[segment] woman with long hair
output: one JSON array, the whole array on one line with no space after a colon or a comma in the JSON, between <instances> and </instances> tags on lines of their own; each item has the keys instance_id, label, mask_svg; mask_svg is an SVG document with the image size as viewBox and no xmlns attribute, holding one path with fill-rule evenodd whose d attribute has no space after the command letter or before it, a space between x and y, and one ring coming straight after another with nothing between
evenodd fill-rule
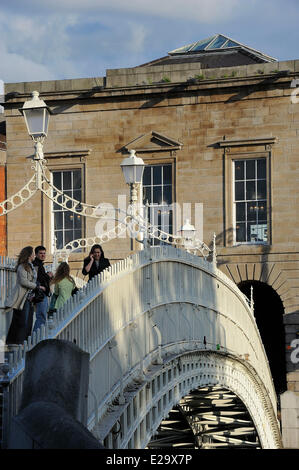
<instances>
[{"instance_id":1,"label":"woman with long hair","mask_svg":"<svg viewBox=\"0 0 299 470\"><path fill-rule=\"evenodd\" d=\"M70 268L67 262L61 262L56 271L55 275L51 282L55 286L54 291L55 296L57 296L54 306L55 310L59 308L71 297L73 289L76 287L74 279L70 275Z\"/></svg>"},{"instance_id":2,"label":"woman with long hair","mask_svg":"<svg viewBox=\"0 0 299 470\"><path fill-rule=\"evenodd\" d=\"M32 246L26 246L20 251L17 261L17 274L16 283L12 291L7 298L5 302L5 308L13 308L13 316L6 340L6 344L22 344L31 334L34 310L32 300L32 292L37 286L37 273L32 263L35 257L34 251ZM45 288L39 287L43 290Z\"/></svg>"},{"instance_id":3,"label":"woman with long hair","mask_svg":"<svg viewBox=\"0 0 299 470\"><path fill-rule=\"evenodd\" d=\"M89 256L84 259L84 263L82 271L83 276L88 275L90 280L95 276L102 272L106 268L110 267L110 263L107 257L106 259L102 248L100 244L96 244L92 246Z\"/></svg>"}]
</instances>

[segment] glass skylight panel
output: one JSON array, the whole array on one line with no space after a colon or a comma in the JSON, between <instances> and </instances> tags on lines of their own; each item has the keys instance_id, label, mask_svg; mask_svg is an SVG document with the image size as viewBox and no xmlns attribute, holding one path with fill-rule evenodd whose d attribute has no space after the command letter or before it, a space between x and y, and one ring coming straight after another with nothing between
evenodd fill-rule
<instances>
[{"instance_id":1,"label":"glass skylight panel","mask_svg":"<svg viewBox=\"0 0 299 470\"><path fill-rule=\"evenodd\" d=\"M170 54L175 53L179 53L188 52L191 47L192 49L192 47L194 43L187 45L180 48L174 50L170 52Z\"/></svg>"},{"instance_id":2,"label":"glass skylight panel","mask_svg":"<svg viewBox=\"0 0 299 470\"><path fill-rule=\"evenodd\" d=\"M190 50L194 51L203 50L206 48L215 37L216 36L213 36L209 38L201 41L196 42Z\"/></svg>"},{"instance_id":3,"label":"glass skylight panel","mask_svg":"<svg viewBox=\"0 0 299 470\"><path fill-rule=\"evenodd\" d=\"M229 40L227 44L226 43L225 48L232 47L236 47L241 45L231 40Z\"/></svg>"},{"instance_id":4,"label":"glass skylight panel","mask_svg":"<svg viewBox=\"0 0 299 470\"><path fill-rule=\"evenodd\" d=\"M212 44L207 47L207 49L217 49L221 47L227 40L228 39L220 35L219 36Z\"/></svg>"}]
</instances>

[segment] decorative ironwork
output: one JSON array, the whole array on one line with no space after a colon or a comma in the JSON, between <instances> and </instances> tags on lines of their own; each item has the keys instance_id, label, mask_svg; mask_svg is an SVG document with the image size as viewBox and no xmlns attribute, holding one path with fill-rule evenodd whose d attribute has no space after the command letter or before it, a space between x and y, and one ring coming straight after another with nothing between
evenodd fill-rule
<instances>
[{"instance_id":1,"label":"decorative ironwork","mask_svg":"<svg viewBox=\"0 0 299 470\"><path fill-rule=\"evenodd\" d=\"M16 209L22 205L30 199L37 191L36 178L36 174L34 174L27 184L16 193L4 201L0 202L0 216L6 215L8 213Z\"/></svg>"},{"instance_id":2,"label":"decorative ironwork","mask_svg":"<svg viewBox=\"0 0 299 470\"><path fill-rule=\"evenodd\" d=\"M39 190L48 197L51 201L67 210L84 217L90 217L98 219L113 220L119 223L112 229L107 231L99 236L77 239L70 242L62 249L57 251L58 256L67 258L73 251L91 246L95 243L104 243L113 239L128 229L133 233L138 233L143 232L147 238L141 243L145 243L149 236L169 245L184 247L186 241L184 237L179 236L175 236L166 232L151 224L139 214L133 204L127 212L115 208L115 214L113 218L107 218L107 214L100 212L104 207L100 205L96 206L85 203L72 198L53 185L46 173L46 161L38 155L39 158L35 158L35 165L31 168L36 171L29 182L17 193L1 203L0 204L0 215L4 215L22 205L34 195L37 190ZM198 239L193 239L191 248L188 244L188 250L194 254L200 254L205 257L209 255L210 249L205 243ZM117 214L121 212L125 217L120 221ZM30 187L35 183L34 189Z\"/></svg>"}]
</instances>

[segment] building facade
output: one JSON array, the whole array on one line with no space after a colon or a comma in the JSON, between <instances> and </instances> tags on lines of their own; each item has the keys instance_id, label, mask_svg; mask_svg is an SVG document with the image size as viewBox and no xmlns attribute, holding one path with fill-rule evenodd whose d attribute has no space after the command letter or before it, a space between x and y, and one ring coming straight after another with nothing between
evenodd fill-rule
<instances>
[{"instance_id":1,"label":"building facade","mask_svg":"<svg viewBox=\"0 0 299 470\"><path fill-rule=\"evenodd\" d=\"M129 190L124 181L120 164L131 148L144 160L146 166L143 181L143 202L147 204L153 221L166 231L176 233L184 220L190 219L203 241L211 247L214 233L216 237L218 267L248 295L252 285L258 325L263 337L278 395L287 389L299 394L299 373L293 346L299 326L299 240L297 207L299 166L299 104L296 95L296 80L299 75L299 60L281 62L238 43L232 44L218 36L172 52L156 61L133 68L106 70L106 77L54 81L6 84L5 106L7 141L7 196L12 195L30 179L32 172L30 156L33 152L33 144L28 135L19 109L35 89L53 111L44 148L50 178L54 186L78 200L94 205L103 204L116 208L126 208L129 203ZM7 254L13 258L24 245L46 245L50 260L55 240L58 249L74 239L94 237L96 230L109 228L96 225L95 219L64 211L44 195L36 193L34 197L7 216ZM112 262L123 258L138 247L125 233L103 246L106 255ZM74 273L80 272L88 249L71 254L70 261Z\"/></svg>"}]
</instances>

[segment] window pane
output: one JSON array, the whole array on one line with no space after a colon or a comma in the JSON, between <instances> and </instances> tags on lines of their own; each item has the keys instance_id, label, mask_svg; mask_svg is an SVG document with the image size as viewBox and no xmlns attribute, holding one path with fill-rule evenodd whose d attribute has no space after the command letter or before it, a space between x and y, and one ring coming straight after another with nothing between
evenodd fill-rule
<instances>
[{"instance_id":1,"label":"window pane","mask_svg":"<svg viewBox=\"0 0 299 470\"><path fill-rule=\"evenodd\" d=\"M169 212L169 233L172 233L173 217L173 212L171 209Z\"/></svg>"},{"instance_id":2,"label":"window pane","mask_svg":"<svg viewBox=\"0 0 299 470\"><path fill-rule=\"evenodd\" d=\"M81 193L81 171L79 170L74 170L73 173L73 188L75 189L79 189Z\"/></svg>"},{"instance_id":3,"label":"window pane","mask_svg":"<svg viewBox=\"0 0 299 470\"><path fill-rule=\"evenodd\" d=\"M266 159L260 159L258 160L257 161L257 178L260 179L265 179L266 177Z\"/></svg>"},{"instance_id":4,"label":"window pane","mask_svg":"<svg viewBox=\"0 0 299 470\"><path fill-rule=\"evenodd\" d=\"M236 226L236 241L238 242L242 242L246 241L246 234L245 223L238 223Z\"/></svg>"},{"instance_id":5,"label":"window pane","mask_svg":"<svg viewBox=\"0 0 299 470\"><path fill-rule=\"evenodd\" d=\"M256 198L256 194L255 185L256 185L255 181L247 181L246 184L246 199L249 200L255 200Z\"/></svg>"},{"instance_id":6,"label":"window pane","mask_svg":"<svg viewBox=\"0 0 299 470\"><path fill-rule=\"evenodd\" d=\"M244 190L244 183L242 182L236 182L235 185L235 199L236 201L240 200L244 200L245 199Z\"/></svg>"},{"instance_id":7,"label":"window pane","mask_svg":"<svg viewBox=\"0 0 299 470\"><path fill-rule=\"evenodd\" d=\"M72 241L73 240L73 236L74 236L73 230L65 230L64 233L65 239L64 243L66 244Z\"/></svg>"},{"instance_id":8,"label":"window pane","mask_svg":"<svg viewBox=\"0 0 299 470\"><path fill-rule=\"evenodd\" d=\"M54 215L54 228L55 230L62 229L63 227L63 213L62 211L60 212L56 212Z\"/></svg>"},{"instance_id":9,"label":"window pane","mask_svg":"<svg viewBox=\"0 0 299 470\"><path fill-rule=\"evenodd\" d=\"M267 214L266 201L260 201L257 203L258 207L258 220L261 221L266 222L267 220Z\"/></svg>"},{"instance_id":10,"label":"window pane","mask_svg":"<svg viewBox=\"0 0 299 470\"><path fill-rule=\"evenodd\" d=\"M68 211L69 212L64 212L64 228L67 229L73 229L74 214Z\"/></svg>"},{"instance_id":11,"label":"window pane","mask_svg":"<svg viewBox=\"0 0 299 470\"><path fill-rule=\"evenodd\" d=\"M81 196L82 194L81 190L74 190L73 193L72 197L74 197L72 198L78 201L81 201L82 200Z\"/></svg>"},{"instance_id":12,"label":"window pane","mask_svg":"<svg viewBox=\"0 0 299 470\"><path fill-rule=\"evenodd\" d=\"M244 178L244 161L235 161L235 180L243 180Z\"/></svg>"},{"instance_id":13,"label":"window pane","mask_svg":"<svg viewBox=\"0 0 299 470\"><path fill-rule=\"evenodd\" d=\"M254 222L250 223L248 223L247 228L247 240L250 242L257 242L258 240L258 235L257 224Z\"/></svg>"},{"instance_id":14,"label":"window pane","mask_svg":"<svg viewBox=\"0 0 299 470\"><path fill-rule=\"evenodd\" d=\"M257 181L257 199L266 199L266 181L262 180L261 181Z\"/></svg>"},{"instance_id":15,"label":"window pane","mask_svg":"<svg viewBox=\"0 0 299 470\"><path fill-rule=\"evenodd\" d=\"M161 227L161 209L160 207L157 211L157 224L160 229Z\"/></svg>"},{"instance_id":16,"label":"window pane","mask_svg":"<svg viewBox=\"0 0 299 470\"><path fill-rule=\"evenodd\" d=\"M163 184L172 184L172 166L170 165L167 165L163 166Z\"/></svg>"},{"instance_id":17,"label":"window pane","mask_svg":"<svg viewBox=\"0 0 299 470\"><path fill-rule=\"evenodd\" d=\"M143 187L143 202L145 205L148 201L149 204L152 203L151 196L151 187Z\"/></svg>"},{"instance_id":18,"label":"window pane","mask_svg":"<svg viewBox=\"0 0 299 470\"><path fill-rule=\"evenodd\" d=\"M162 200L162 187L160 186L155 186L157 187L153 187L153 203L155 203L160 204Z\"/></svg>"},{"instance_id":19,"label":"window pane","mask_svg":"<svg viewBox=\"0 0 299 470\"><path fill-rule=\"evenodd\" d=\"M71 189L72 187L72 180L71 173L73 172L68 171L64 171L63 170L62 175L63 186L62 186L64 190Z\"/></svg>"},{"instance_id":20,"label":"window pane","mask_svg":"<svg viewBox=\"0 0 299 470\"><path fill-rule=\"evenodd\" d=\"M79 239L83 237L82 236L81 230L75 230L74 233L73 237L74 241L75 239Z\"/></svg>"},{"instance_id":21,"label":"window pane","mask_svg":"<svg viewBox=\"0 0 299 470\"><path fill-rule=\"evenodd\" d=\"M152 206L149 211L150 223L151 224L155 226L158 226L158 207Z\"/></svg>"},{"instance_id":22,"label":"window pane","mask_svg":"<svg viewBox=\"0 0 299 470\"><path fill-rule=\"evenodd\" d=\"M61 172L53 172L53 184L56 188L61 189Z\"/></svg>"},{"instance_id":23,"label":"window pane","mask_svg":"<svg viewBox=\"0 0 299 470\"><path fill-rule=\"evenodd\" d=\"M247 160L246 163L246 179L255 179L255 165L256 161L254 160Z\"/></svg>"},{"instance_id":24,"label":"window pane","mask_svg":"<svg viewBox=\"0 0 299 470\"><path fill-rule=\"evenodd\" d=\"M246 220L245 215L245 203L237 203L236 206L236 220L239 221L244 221Z\"/></svg>"},{"instance_id":25,"label":"window pane","mask_svg":"<svg viewBox=\"0 0 299 470\"><path fill-rule=\"evenodd\" d=\"M267 240L267 225L265 224L261 224L252 223L248 224L248 241L256 243L257 242L266 242Z\"/></svg>"},{"instance_id":26,"label":"window pane","mask_svg":"<svg viewBox=\"0 0 299 470\"><path fill-rule=\"evenodd\" d=\"M161 209L161 222L164 231L168 231L170 216L170 212L167 206L162 206Z\"/></svg>"},{"instance_id":27,"label":"window pane","mask_svg":"<svg viewBox=\"0 0 299 470\"><path fill-rule=\"evenodd\" d=\"M77 229L81 229L82 225L82 218L81 216L76 214L75 216L74 214L74 228Z\"/></svg>"},{"instance_id":28,"label":"window pane","mask_svg":"<svg viewBox=\"0 0 299 470\"><path fill-rule=\"evenodd\" d=\"M63 194L71 198L73 198L73 192L70 188L69 190L63 189Z\"/></svg>"},{"instance_id":29,"label":"window pane","mask_svg":"<svg viewBox=\"0 0 299 470\"><path fill-rule=\"evenodd\" d=\"M164 186L163 189L163 203L170 205L172 202L172 188L169 184L169 186Z\"/></svg>"},{"instance_id":30,"label":"window pane","mask_svg":"<svg viewBox=\"0 0 299 470\"><path fill-rule=\"evenodd\" d=\"M249 202L251 203L247 203L247 220L252 221L256 221L257 219L257 203L255 202Z\"/></svg>"},{"instance_id":31,"label":"window pane","mask_svg":"<svg viewBox=\"0 0 299 470\"><path fill-rule=\"evenodd\" d=\"M143 185L150 185L151 183L151 167L149 166L145 166L143 176Z\"/></svg>"},{"instance_id":32,"label":"window pane","mask_svg":"<svg viewBox=\"0 0 299 470\"><path fill-rule=\"evenodd\" d=\"M63 242L63 232L61 231L55 231L54 236L55 238L56 236L56 248L58 249L62 249L64 245Z\"/></svg>"},{"instance_id":33,"label":"window pane","mask_svg":"<svg viewBox=\"0 0 299 470\"><path fill-rule=\"evenodd\" d=\"M162 170L161 166L154 166L153 169L153 183L154 185L163 183L162 182Z\"/></svg>"}]
</instances>

